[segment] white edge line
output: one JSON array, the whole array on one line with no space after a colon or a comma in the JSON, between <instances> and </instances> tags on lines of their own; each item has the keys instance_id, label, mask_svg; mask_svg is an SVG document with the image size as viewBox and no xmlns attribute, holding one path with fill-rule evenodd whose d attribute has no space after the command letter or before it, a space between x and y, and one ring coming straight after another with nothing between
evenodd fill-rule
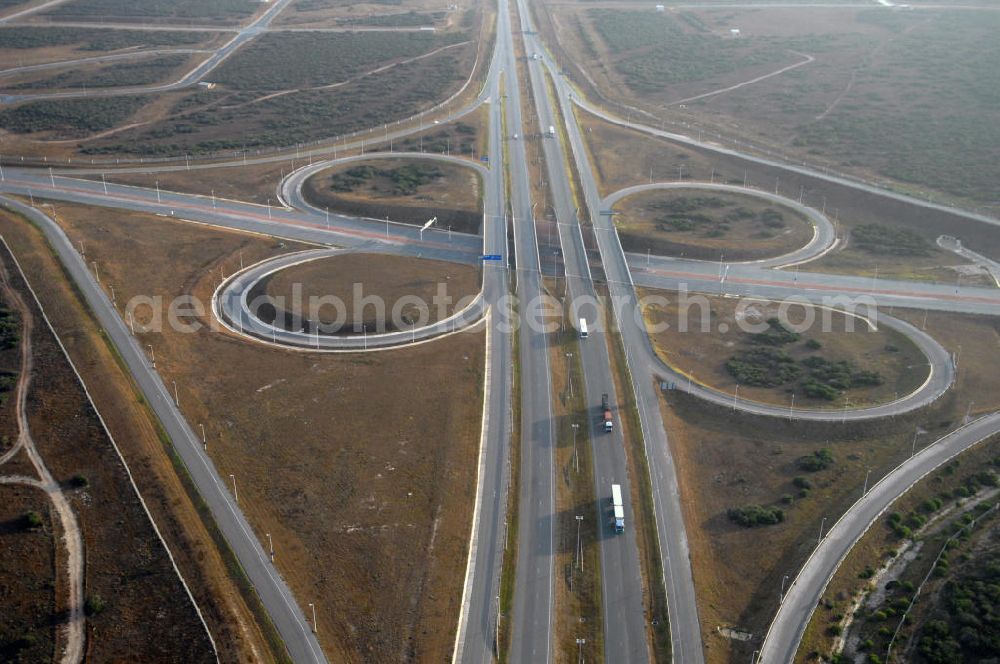
<instances>
[{"instance_id":1,"label":"white edge line","mask_svg":"<svg viewBox=\"0 0 1000 664\"><path fill-rule=\"evenodd\" d=\"M459 663L464 650L466 633L468 626L467 613L471 600L471 583L474 577L478 548L478 531L483 487L482 478L485 469L487 444L490 418L489 406L491 393L492 357L491 349L492 329L492 307L486 315L485 366L484 374L483 407L479 452L479 460L477 465L476 482L477 486L470 535L470 542L466 565L466 570L452 662Z\"/></svg>"}]
</instances>

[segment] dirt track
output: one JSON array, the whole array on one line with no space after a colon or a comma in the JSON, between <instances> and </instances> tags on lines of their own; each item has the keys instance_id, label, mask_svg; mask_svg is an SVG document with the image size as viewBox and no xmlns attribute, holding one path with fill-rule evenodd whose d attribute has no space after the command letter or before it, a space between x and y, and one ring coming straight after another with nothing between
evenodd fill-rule
<instances>
[{"instance_id":1,"label":"dirt track","mask_svg":"<svg viewBox=\"0 0 1000 664\"><path fill-rule=\"evenodd\" d=\"M31 337L34 322L30 311L19 294L10 287L6 265L0 264L0 294L18 313L22 321L21 340L21 368L16 389L16 409L19 433L17 443L11 451L24 449L41 482L23 477L0 478L0 482L21 484L38 487L46 492L60 521L67 557L66 571L67 575L68 598L66 606L67 618L62 632L63 648L59 661L65 664L73 664L82 661L84 648L83 579L83 544L78 522L60 486L53 478L41 457L32 438L27 417L27 396L31 380L33 363ZM5 461L10 457L6 455L1 461Z\"/></svg>"}]
</instances>

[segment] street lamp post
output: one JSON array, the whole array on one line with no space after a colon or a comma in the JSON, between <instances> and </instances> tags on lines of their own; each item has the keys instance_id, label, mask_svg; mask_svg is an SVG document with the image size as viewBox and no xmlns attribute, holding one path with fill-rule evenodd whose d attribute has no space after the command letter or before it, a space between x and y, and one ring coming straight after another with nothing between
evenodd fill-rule
<instances>
[{"instance_id":1,"label":"street lamp post","mask_svg":"<svg viewBox=\"0 0 1000 664\"><path fill-rule=\"evenodd\" d=\"M234 474L229 474L230 479L231 478L233 486L234 496L235 501L238 503L238 494L235 476Z\"/></svg>"},{"instance_id":2,"label":"street lamp post","mask_svg":"<svg viewBox=\"0 0 1000 664\"><path fill-rule=\"evenodd\" d=\"M152 368L156 369L156 364L154 348L151 344L147 344L148 349L149 348L151 356L151 362Z\"/></svg>"},{"instance_id":3,"label":"street lamp post","mask_svg":"<svg viewBox=\"0 0 1000 664\"><path fill-rule=\"evenodd\" d=\"M573 392L572 381L571 368L567 368L567 373L568 389L570 398L574 397L573 396ZM569 352L565 355L570 361L573 357L573 353Z\"/></svg>"},{"instance_id":4,"label":"street lamp post","mask_svg":"<svg viewBox=\"0 0 1000 664\"><path fill-rule=\"evenodd\" d=\"M823 530L825 525L826 517L824 516L821 521L821 525L820 527L818 540L818 544L822 541L823 537Z\"/></svg>"},{"instance_id":5,"label":"street lamp post","mask_svg":"<svg viewBox=\"0 0 1000 664\"><path fill-rule=\"evenodd\" d=\"M270 557L272 564L274 561L274 556L275 558L273 543L272 538L270 533L265 533L268 540Z\"/></svg>"},{"instance_id":6,"label":"street lamp post","mask_svg":"<svg viewBox=\"0 0 1000 664\"><path fill-rule=\"evenodd\" d=\"M179 407L179 399L177 385L175 380L172 380L172 382L174 390L175 402L175 406Z\"/></svg>"},{"instance_id":7,"label":"street lamp post","mask_svg":"<svg viewBox=\"0 0 1000 664\"><path fill-rule=\"evenodd\" d=\"M205 450L207 451L207 441L206 436L205 429L204 425L200 423L199 425L201 432L203 445Z\"/></svg>"},{"instance_id":8,"label":"street lamp post","mask_svg":"<svg viewBox=\"0 0 1000 664\"><path fill-rule=\"evenodd\" d=\"M579 428L579 423L572 423L571 427L572 426L574 434L574 461L575 469L578 474L579 471L578 457L577 444L577 435Z\"/></svg>"},{"instance_id":9,"label":"street lamp post","mask_svg":"<svg viewBox=\"0 0 1000 664\"><path fill-rule=\"evenodd\" d=\"M869 477L871 472L870 466L867 470L865 478L862 496L866 495L868 486Z\"/></svg>"},{"instance_id":10,"label":"street lamp post","mask_svg":"<svg viewBox=\"0 0 1000 664\"><path fill-rule=\"evenodd\" d=\"M312 611L312 628L313 634L317 632L316 610L314 603L308 603Z\"/></svg>"},{"instance_id":11,"label":"street lamp post","mask_svg":"<svg viewBox=\"0 0 1000 664\"><path fill-rule=\"evenodd\" d=\"M781 590L779 594L779 603L783 601L785 585L789 577L787 574L783 576L781 586Z\"/></svg>"},{"instance_id":12,"label":"street lamp post","mask_svg":"<svg viewBox=\"0 0 1000 664\"><path fill-rule=\"evenodd\" d=\"M583 660L582 655L582 647L586 642L586 640L581 638L577 638L576 643L578 646L578 664L582 664Z\"/></svg>"},{"instance_id":13,"label":"street lamp post","mask_svg":"<svg viewBox=\"0 0 1000 664\"><path fill-rule=\"evenodd\" d=\"M583 567L582 556L582 549L580 535L581 529L581 525L584 517L581 515L576 515L575 519L576 519L578 525L577 540L577 569L582 571Z\"/></svg>"}]
</instances>

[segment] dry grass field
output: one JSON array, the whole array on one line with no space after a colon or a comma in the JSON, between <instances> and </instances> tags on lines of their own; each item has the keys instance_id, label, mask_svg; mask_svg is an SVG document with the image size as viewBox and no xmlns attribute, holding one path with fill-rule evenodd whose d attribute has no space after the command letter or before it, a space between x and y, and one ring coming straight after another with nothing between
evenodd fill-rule
<instances>
[{"instance_id":1,"label":"dry grass field","mask_svg":"<svg viewBox=\"0 0 1000 664\"><path fill-rule=\"evenodd\" d=\"M150 24L163 23L184 24L188 23L237 25L264 11L265 7L254 0L179 0L169 3L134 3L127 0L72 0L43 12L40 16L53 20L68 21L93 21L130 22Z\"/></svg>"},{"instance_id":2,"label":"dry grass field","mask_svg":"<svg viewBox=\"0 0 1000 664\"><path fill-rule=\"evenodd\" d=\"M0 125L8 132L12 150L37 154L101 157L117 154L174 155L214 153L291 146L391 123L431 107L459 90L470 74L478 44L455 37L436 48L433 44L412 57L389 56L383 59L367 50L364 61L351 63L330 74L325 69L304 71L301 79L290 82L258 61L274 62L276 55L267 49L247 56L252 59L227 63L229 84L211 90L187 89L146 96L29 101L5 108L0 114ZM306 60L324 42L299 43L290 55ZM324 57L337 59L336 53L324 52Z\"/></svg>"},{"instance_id":3,"label":"dry grass field","mask_svg":"<svg viewBox=\"0 0 1000 664\"><path fill-rule=\"evenodd\" d=\"M806 408L841 408L848 402L855 406L866 406L891 401L919 387L927 377L927 360L917 347L903 335L884 326L872 332L863 321L797 304L787 309L787 324L798 325L815 318L815 324L782 340L780 330L770 329L766 321L779 316L782 307L776 302L706 296L708 310L698 304L688 307L671 294L669 305L650 305L645 312L648 326L669 323L669 328L653 335L654 346L664 362L695 381L732 395L739 384L739 396L761 402L790 406L792 402ZM726 366L734 359L743 359L749 366L760 369L759 384L754 384L747 378L742 381ZM854 380L862 372L875 372L882 381L875 386L864 380ZM822 385L834 385L832 393L809 385L812 378ZM783 358L748 356L759 351L787 356ZM851 367L840 372L829 365L847 361ZM741 330L741 325L753 325L757 335ZM662 292L646 290L642 296L664 296ZM795 370L783 379L782 372L786 369Z\"/></svg>"},{"instance_id":4,"label":"dry grass field","mask_svg":"<svg viewBox=\"0 0 1000 664\"><path fill-rule=\"evenodd\" d=\"M998 383L1000 330L995 320L972 316L930 314L927 323L927 331L954 352L961 343L963 355L955 387L931 407L905 417L859 424L819 425L753 417L710 406L675 391L664 392L663 413L678 471L707 656L710 662L745 661L758 646L776 608L782 577L794 575L813 547L823 518L829 526L860 494L868 467L872 483L910 454L915 429L921 426L918 448L959 425L971 401L976 401L971 414L1000 408L1000 387ZM782 510L783 522L747 529L728 519L727 510L752 505ZM799 463L824 448L830 450L833 459L826 469L807 471ZM717 628L732 628L752 634L748 642L728 638ZM923 312L899 312L894 313L922 322Z\"/></svg>"},{"instance_id":5,"label":"dry grass field","mask_svg":"<svg viewBox=\"0 0 1000 664\"><path fill-rule=\"evenodd\" d=\"M171 171L156 173L128 173L109 170L105 175L106 181L150 188L157 186L163 189L265 204L270 200L273 205L277 199L277 189L284 176L307 163L318 161L320 157L297 157L292 153L284 160L266 163ZM393 142L391 147L396 150L450 153L454 156L478 157L482 153L485 140L486 108L480 108L454 122L431 126L404 139ZM339 149L335 152L337 157L357 155L360 151ZM368 144L379 150L388 150L388 144ZM324 157L334 157L334 151L330 148ZM101 176L84 176L98 181Z\"/></svg>"},{"instance_id":6,"label":"dry grass field","mask_svg":"<svg viewBox=\"0 0 1000 664\"><path fill-rule=\"evenodd\" d=\"M647 192L624 198L614 206L618 214L615 220L621 242L625 251L640 252L648 250L657 255L676 256L707 260L718 260L721 255L732 261L753 260L782 255L805 245L813 238L813 225L799 213L750 196L716 193L691 189Z\"/></svg>"},{"instance_id":7,"label":"dry grass field","mask_svg":"<svg viewBox=\"0 0 1000 664\"><path fill-rule=\"evenodd\" d=\"M84 91L89 89L161 84L176 81L203 61L209 54L173 54L114 63L70 65L64 68L50 69L3 77L0 81L0 89L9 94L34 94L48 91L79 90Z\"/></svg>"},{"instance_id":8,"label":"dry grass field","mask_svg":"<svg viewBox=\"0 0 1000 664\"><path fill-rule=\"evenodd\" d=\"M432 217L437 217L436 227L470 233L479 233L482 222L481 198L479 176L475 171L456 165L429 160L380 158L339 165L316 174L304 183L303 192L307 200L316 207L350 215L389 219L400 222L423 225Z\"/></svg>"},{"instance_id":9,"label":"dry grass field","mask_svg":"<svg viewBox=\"0 0 1000 664\"><path fill-rule=\"evenodd\" d=\"M955 283L957 276L956 269L967 261L935 246L936 238L943 234L959 237L964 244L987 256L1000 256L1000 239L990 226L945 212L920 207L739 159L679 145L605 122L584 111L577 112L595 168L600 190L604 196L628 186L647 183L652 168L655 181L676 181L679 171L685 180L721 182L736 185L744 184L773 193L777 189L780 194L825 212L838 228L839 248L816 261L803 265L799 269L847 273L873 276L877 267L879 276ZM856 229L863 226L885 227L893 234L916 234L923 249L917 254L897 254L888 246L888 252L877 253L864 248L852 237ZM987 283L980 277L972 276L962 283Z\"/></svg>"},{"instance_id":10,"label":"dry grass field","mask_svg":"<svg viewBox=\"0 0 1000 664\"><path fill-rule=\"evenodd\" d=\"M104 30L97 28L86 28L19 25L14 27L0 27L0 60L7 68L58 62L79 58L86 58L141 49L155 50L159 49L180 48L186 49L219 47L233 35L219 32L144 30ZM6 85L6 76L0 80Z\"/></svg>"},{"instance_id":11,"label":"dry grass field","mask_svg":"<svg viewBox=\"0 0 1000 664\"><path fill-rule=\"evenodd\" d=\"M56 535L55 526L49 515L49 501L42 491L30 487L0 485L0 546L5 553L0 558L0 599L4 607L4 619L0 629L0 658L13 664L46 661L55 659L55 628L53 621L55 602L55 565ZM31 527L26 520L29 513L37 514L43 523L37 527ZM0 473L10 473L8 465L0 466Z\"/></svg>"},{"instance_id":12,"label":"dry grass field","mask_svg":"<svg viewBox=\"0 0 1000 664\"><path fill-rule=\"evenodd\" d=\"M893 180L903 190L940 192L975 205L998 206L992 185L996 178L995 152L998 143L995 89L998 60L990 47L1000 19L996 11L939 8L904 12L875 7L685 7L658 14L649 8L598 6L588 3L551 3L541 12L543 33L556 36L577 81L596 98L637 106L675 123L690 122L742 140L750 138L775 150L866 177ZM960 157L950 146L963 145ZM908 121L897 121L904 112Z\"/></svg>"},{"instance_id":13,"label":"dry grass field","mask_svg":"<svg viewBox=\"0 0 1000 664\"><path fill-rule=\"evenodd\" d=\"M155 418L139 396L131 380L72 286L40 233L22 218L5 213L0 215L0 232L13 249L102 414L129 465L146 502L205 618L219 650L220 660L225 663L274 661L282 646L273 639L273 632L255 622L256 599L243 587L227 551L218 549L212 539L219 535L192 497L191 488L169 454ZM8 472L29 472L30 464L18 457L4 466Z\"/></svg>"},{"instance_id":14,"label":"dry grass field","mask_svg":"<svg viewBox=\"0 0 1000 664\"><path fill-rule=\"evenodd\" d=\"M333 295L343 300L347 317L342 323L347 329L362 324L368 329L374 329L378 322L372 317L375 308L367 307L359 321L354 318L355 307L361 307L364 296L377 295L385 303L386 317L391 318L391 311L404 298L417 297L426 307L415 304L400 307L402 317L418 321L424 310L429 324L448 317L473 298L481 288L480 270L474 267L439 261L378 254L346 253L342 255L290 267L269 277L262 289L264 293L285 303L284 310L288 311L295 300L297 290L305 308L304 314L308 316L308 304L311 299ZM336 319L336 312L331 308L320 311L320 320L328 324ZM434 302L439 293L443 295L441 307ZM362 296L355 299L356 284Z\"/></svg>"},{"instance_id":15,"label":"dry grass field","mask_svg":"<svg viewBox=\"0 0 1000 664\"><path fill-rule=\"evenodd\" d=\"M364 2L351 2L347 0L305 0L291 4L274 23L279 26L302 27L373 27L392 28L433 27L437 30L449 30L465 21L465 14L478 4L472 0L462 0L447 6L427 0L413 0L405 4L375 0Z\"/></svg>"},{"instance_id":16,"label":"dry grass field","mask_svg":"<svg viewBox=\"0 0 1000 664\"><path fill-rule=\"evenodd\" d=\"M121 661L137 655L153 661L215 661L209 638L141 504L111 442L51 332L6 252L2 259L11 278L10 284L22 297L34 322L31 340L33 371L27 405L28 424L37 450L56 481L62 485L82 531L85 554L84 596L91 606L103 605L88 612L85 630L88 656L97 661ZM55 548L56 598L48 616L52 626L58 626L62 618L54 612L65 610L65 550L60 546ZM47 532L61 536L53 522ZM49 512L48 500L42 512ZM5 464L0 472L10 472Z\"/></svg>"},{"instance_id":17,"label":"dry grass field","mask_svg":"<svg viewBox=\"0 0 1000 664\"><path fill-rule=\"evenodd\" d=\"M480 434L483 334L464 334L406 350L347 356L316 355L262 348L207 329L188 335L169 329L141 336L155 348L158 368L168 384L177 383L182 411L193 425L205 423L209 452L223 477L232 472L237 480L240 503L262 541L270 532L276 548L276 563L301 604L316 603L320 642L332 660L443 659L451 650L460 594L467 543L474 492L474 467ZM84 241L89 257L104 266L101 279L118 285L119 302L139 293L170 297L188 292L206 302L217 284L220 267L231 273L241 253L248 262L274 253L280 248L272 241L140 216L107 214L96 221L88 209L60 207L60 218L73 241ZM162 255L159 261L116 262L114 256Z\"/></svg>"}]
</instances>

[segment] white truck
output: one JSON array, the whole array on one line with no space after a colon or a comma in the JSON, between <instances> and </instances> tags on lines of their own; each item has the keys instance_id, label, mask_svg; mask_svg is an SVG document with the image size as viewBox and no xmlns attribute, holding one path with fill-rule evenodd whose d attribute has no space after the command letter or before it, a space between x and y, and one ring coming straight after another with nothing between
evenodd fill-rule
<instances>
[{"instance_id":1,"label":"white truck","mask_svg":"<svg viewBox=\"0 0 1000 664\"><path fill-rule=\"evenodd\" d=\"M555 137L555 128L552 124L548 128L547 134L546 135L551 138Z\"/></svg>"},{"instance_id":2,"label":"white truck","mask_svg":"<svg viewBox=\"0 0 1000 664\"><path fill-rule=\"evenodd\" d=\"M624 510L621 491L621 486L613 483L612 488L611 504L613 512L614 524L615 532L620 534L624 532Z\"/></svg>"}]
</instances>

